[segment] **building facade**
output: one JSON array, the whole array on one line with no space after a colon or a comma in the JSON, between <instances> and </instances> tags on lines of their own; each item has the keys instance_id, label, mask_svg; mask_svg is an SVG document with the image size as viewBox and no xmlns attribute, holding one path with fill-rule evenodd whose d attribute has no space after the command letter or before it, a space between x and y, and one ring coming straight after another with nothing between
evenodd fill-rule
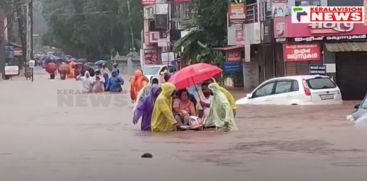
<instances>
[{"instance_id":1,"label":"building facade","mask_svg":"<svg viewBox=\"0 0 367 181\"><path fill-rule=\"evenodd\" d=\"M367 27L363 24L339 23L292 24L291 20L291 7L296 6L363 6L363 0L348 1L341 0L247 0L245 3L246 18L242 27L237 25L228 24L228 45L233 45L238 39L238 32L241 27L243 30L243 45L244 51L242 64L245 90L248 92L265 80L273 77L293 75L323 74L332 77L340 88L344 99L347 100L362 99L367 92L367 58ZM229 15L233 13L229 8Z\"/></svg>"},{"instance_id":2,"label":"building facade","mask_svg":"<svg viewBox=\"0 0 367 181\"><path fill-rule=\"evenodd\" d=\"M276 57L276 61L285 64L282 71L284 75L317 74L324 74L333 77L340 88L344 99L351 100L362 99L367 92L367 28L364 24L342 23L325 23L303 24L291 24L291 18L288 14L284 16L274 17L274 35L277 52ZM300 5L305 6L311 5L318 6L322 5L335 6L363 6L363 0L348 1L336 0L330 0L326 1L318 0L313 0L312 2L304 1L288 3L286 8L289 10L291 6L296 6Z\"/></svg>"},{"instance_id":3,"label":"building facade","mask_svg":"<svg viewBox=\"0 0 367 181\"><path fill-rule=\"evenodd\" d=\"M159 64L166 64L170 66L177 66L177 56L172 51L173 42L181 38L182 36L183 27L181 26L181 22L187 19L191 19L193 14L193 5L192 0L141 0L142 5L144 10L144 29L142 33L143 45L141 52L141 61L142 65Z\"/></svg>"}]
</instances>

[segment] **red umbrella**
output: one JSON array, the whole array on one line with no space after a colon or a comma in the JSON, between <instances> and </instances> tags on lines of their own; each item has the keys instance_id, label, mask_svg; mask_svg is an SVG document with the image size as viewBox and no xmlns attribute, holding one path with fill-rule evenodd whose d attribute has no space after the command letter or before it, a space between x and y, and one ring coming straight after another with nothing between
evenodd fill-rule
<instances>
[{"instance_id":1,"label":"red umbrella","mask_svg":"<svg viewBox=\"0 0 367 181\"><path fill-rule=\"evenodd\" d=\"M198 63L200 64L196 64L188 66L175 73L170 79L169 82L174 84L176 87L176 89L181 89L193 86L194 85L200 83L204 81L212 78L222 73L222 69L216 66L204 63Z\"/></svg>"}]
</instances>

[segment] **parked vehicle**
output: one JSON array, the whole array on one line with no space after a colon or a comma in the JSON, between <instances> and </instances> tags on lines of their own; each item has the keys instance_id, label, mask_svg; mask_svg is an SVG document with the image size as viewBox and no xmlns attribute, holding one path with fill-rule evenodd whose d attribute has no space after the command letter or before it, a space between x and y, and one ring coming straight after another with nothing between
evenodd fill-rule
<instances>
[{"instance_id":1,"label":"parked vehicle","mask_svg":"<svg viewBox=\"0 0 367 181\"><path fill-rule=\"evenodd\" d=\"M352 113L352 114L347 117L347 120L352 121L356 121L364 116L367 116L367 94L363 101L359 104L355 105L355 109Z\"/></svg>"},{"instance_id":2,"label":"parked vehicle","mask_svg":"<svg viewBox=\"0 0 367 181\"><path fill-rule=\"evenodd\" d=\"M142 70L143 70L144 75L149 79L147 80L151 80L152 77L158 79L159 81L161 73L163 73L166 69L168 73L169 74L173 74L175 70L173 67L169 67L166 65L150 65L148 66L144 66Z\"/></svg>"},{"instance_id":3,"label":"parked vehicle","mask_svg":"<svg viewBox=\"0 0 367 181\"><path fill-rule=\"evenodd\" d=\"M239 105L244 104L257 104L280 105L309 105L332 104L342 104L342 98L340 90L336 84L330 78L326 76L312 75L302 75L300 76L291 76L275 78L266 81L259 85L254 91L243 98L239 100L235 103Z\"/></svg>"}]
</instances>

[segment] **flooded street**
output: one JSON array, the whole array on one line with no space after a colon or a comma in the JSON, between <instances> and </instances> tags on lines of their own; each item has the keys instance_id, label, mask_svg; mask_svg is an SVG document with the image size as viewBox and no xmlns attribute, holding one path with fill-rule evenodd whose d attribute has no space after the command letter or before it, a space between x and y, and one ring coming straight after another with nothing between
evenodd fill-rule
<instances>
[{"instance_id":1,"label":"flooded street","mask_svg":"<svg viewBox=\"0 0 367 181\"><path fill-rule=\"evenodd\" d=\"M87 101L81 105L60 105L60 94L64 94L62 90L76 90L80 88L80 82L72 81L49 80L46 74L39 73L33 82L17 79L0 82L0 181L7 181L108 181L169 180L173 181L190 180L204 180L219 181L228 180L275 181L307 181L311 180L334 181L365 181L367 176L367 130L354 128L352 124L346 121L346 116L350 113L357 102L346 102L342 105L304 107L300 106L285 107L271 106L242 106L237 111L237 121L240 131L232 133L221 133L213 131L196 132L190 131L165 134L154 134L141 132L138 126L132 126L132 106L129 102L129 96L109 95L114 100L121 100L125 105L117 105L112 102L105 103L108 106L97 106ZM154 157L150 159L141 158L143 153L151 153Z\"/></svg>"}]
</instances>

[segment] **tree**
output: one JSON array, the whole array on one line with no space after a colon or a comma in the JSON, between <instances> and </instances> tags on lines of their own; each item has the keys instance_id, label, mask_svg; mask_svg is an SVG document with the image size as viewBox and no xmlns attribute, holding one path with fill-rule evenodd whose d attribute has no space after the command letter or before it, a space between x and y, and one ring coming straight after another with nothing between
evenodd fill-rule
<instances>
[{"instance_id":1,"label":"tree","mask_svg":"<svg viewBox=\"0 0 367 181\"><path fill-rule=\"evenodd\" d=\"M43 13L50 27L50 31L44 38L47 42L49 44L62 48L67 52L75 56L86 57L91 59L108 58L112 50L118 51L121 53L127 53L130 48L139 48L137 47L132 47L131 38L130 36L128 22L134 20L134 24L132 28L135 33L139 35L142 28L142 22L143 16L139 1L130 1L130 5L133 13L129 17L127 13L127 0L109 0L107 4L105 0L43 0ZM140 36L135 36L135 41L139 41Z\"/></svg>"},{"instance_id":2,"label":"tree","mask_svg":"<svg viewBox=\"0 0 367 181\"><path fill-rule=\"evenodd\" d=\"M226 27L227 9L227 2L222 0L194 0L195 11L194 18L191 20L183 22L185 28L192 31L184 37L177 41L174 46L174 51L180 51L183 46L182 60L187 61L191 60L193 64L196 62L215 61L219 64L221 63L222 55L219 53L214 51L213 47L225 45L227 33Z\"/></svg>"}]
</instances>

